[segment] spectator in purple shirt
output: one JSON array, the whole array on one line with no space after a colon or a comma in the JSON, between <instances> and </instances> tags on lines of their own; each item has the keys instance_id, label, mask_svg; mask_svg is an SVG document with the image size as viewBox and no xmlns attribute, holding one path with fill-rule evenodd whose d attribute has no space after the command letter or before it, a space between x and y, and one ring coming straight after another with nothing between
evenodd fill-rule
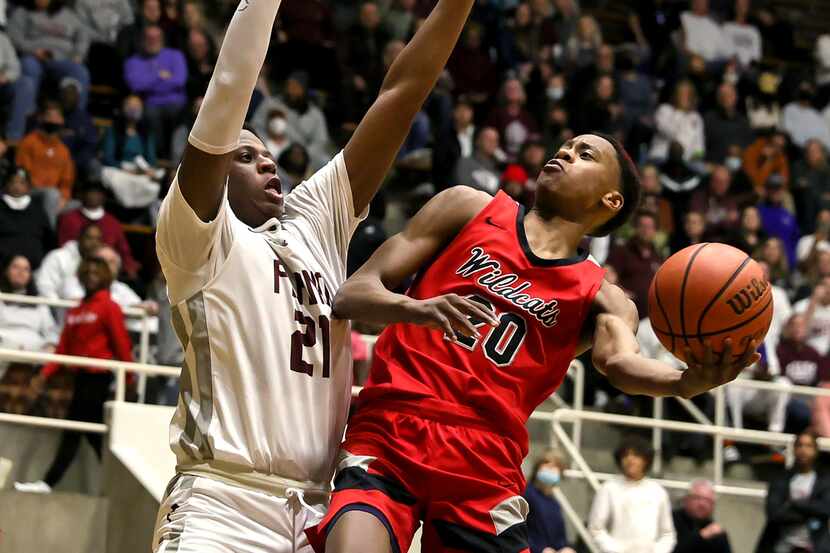
<instances>
[{"instance_id":1,"label":"spectator in purple shirt","mask_svg":"<svg viewBox=\"0 0 830 553\"><path fill-rule=\"evenodd\" d=\"M187 102L186 87L188 75L186 59L181 51L164 47L164 35L161 27L154 25L144 28L143 52L129 58L125 64L125 79L130 90L141 97L145 104L145 116L152 133L160 139L159 152L162 157L169 157L169 138Z\"/></svg>"},{"instance_id":2,"label":"spectator in purple shirt","mask_svg":"<svg viewBox=\"0 0 830 553\"><path fill-rule=\"evenodd\" d=\"M800 235L797 221L793 213L784 207L786 192L783 179L775 173L766 182L766 201L761 204L759 208L764 230L771 236L779 238L783 241L790 267L796 265L796 247Z\"/></svg>"}]
</instances>

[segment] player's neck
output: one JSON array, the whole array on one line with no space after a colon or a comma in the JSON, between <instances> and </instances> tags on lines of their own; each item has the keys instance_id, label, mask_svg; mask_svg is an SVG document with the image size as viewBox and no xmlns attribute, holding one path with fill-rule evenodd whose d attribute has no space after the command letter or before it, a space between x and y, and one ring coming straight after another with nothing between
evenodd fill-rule
<instances>
[{"instance_id":1,"label":"player's neck","mask_svg":"<svg viewBox=\"0 0 830 553\"><path fill-rule=\"evenodd\" d=\"M575 256L579 246L585 235L585 229L583 225L569 221L557 216L546 217L535 209L531 209L523 221L528 242L533 253L542 258L549 259L566 258Z\"/></svg>"}]
</instances>

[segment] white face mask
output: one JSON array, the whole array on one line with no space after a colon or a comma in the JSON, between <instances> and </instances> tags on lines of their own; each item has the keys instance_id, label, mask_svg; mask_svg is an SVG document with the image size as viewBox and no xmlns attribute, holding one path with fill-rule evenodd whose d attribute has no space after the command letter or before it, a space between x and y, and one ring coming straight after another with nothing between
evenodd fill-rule
<instances>
[{"instance_id":1,"label":"white face mask","mask_svg":"<svg viewBox=\"0 0 830 553\"><path fill-rule=\"evenodd\" d=\"M546 90L546 94L549 99L553 101L557 101L561 99L564 95L564 89L559 87L553 87Z\"/></svg>"},{"instance_id":2,"label":"white face mask","mask_svg":"<svg viewBox=\"0 0 830 553\"><path fill-rule=\"evenodd\" d=\"M276 136L283 136L287 129L287 121L283 118L273 118L269 123L269 129L272 134Z\"/></svg>"},{"instance_id":3,"label":"white face mask","mask_svg":"<svg viewBox=\"0 0 830 553\"><path fill-rule=\"evenodd\" d=\"M93 209L89 209L85 207L81 207L81 213L89 219L97 221L104 217L105 211L103 207Z\"/></svg>"},{"instance_id":4,"label":"white face mask","mask_svg":"<svg viewBox=\"0 0 830 553\"><path fill-rule=\"evenodd\" d=\"M14 197L4 193L3 197L3 201L13 210L21 211L27 209L31 202L31 196L27 195L18 197Z\"/></svg>"},{"instance_id":5,"label":"white face mask","mask_svg":"<svg viewBox=\"0 0 830 553\"><path fill-rule=\"evenodd\" d=\"M741 168L742 164L742 160L740 157L733 156L726 158L725 163L726 167L732 172L736 172Z\"/></svg>"}]
</instances>

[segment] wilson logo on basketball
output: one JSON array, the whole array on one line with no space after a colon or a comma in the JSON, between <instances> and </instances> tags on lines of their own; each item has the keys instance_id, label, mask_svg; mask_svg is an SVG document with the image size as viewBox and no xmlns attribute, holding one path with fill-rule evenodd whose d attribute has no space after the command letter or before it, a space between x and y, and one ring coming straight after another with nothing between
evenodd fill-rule
<instances>
[{"instance_id":1,"label":"wilson logo on basketball","mask_svg":"<svg viewBox=\"0 0 830 553\"><path fill-rule=\"evenodd\" d=\"M768 282L753 278L750 283L731 298L727 302L736 315L742 314L762 297L769 286Z\"/></svg>"}]
</instances>

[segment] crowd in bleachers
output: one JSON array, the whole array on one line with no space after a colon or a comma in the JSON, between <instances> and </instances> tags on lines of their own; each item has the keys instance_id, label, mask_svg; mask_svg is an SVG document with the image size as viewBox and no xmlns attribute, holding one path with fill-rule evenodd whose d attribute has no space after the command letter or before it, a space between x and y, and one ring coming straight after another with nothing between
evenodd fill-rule
<instances>
[{"instance_id":1,"label":"crowd in bleachers","mask_svg":"<svg viewBox=\"0 0 830 553\"><path fill-rule=\"evenodd\" d=\"M760 362L740 377L830 388L830 86L830 35L802 38L785 3L768 0L648 0L610 3L604 0L480 0L445 71L413 125L385 187L353 241L348 268L353 271L428 198L451 185L464 184L495 194L499 189L528 206L533 201L536 175L561 144L576 134L597 130L618 136L641 167L643 202L631 223L611 237L585 245L635 301L642 317L641 346L652 355L672 359L649 331L646 294L653 275L667 256L689 245L712 240L733 244L765 265L775 298L774 321ZM4 191L0 203L0 291L63 299L85 297L77 272L84 258L104 259L111 275L111 298L123 308L140 306L159 318L153 360L164 365L181 363L150 238L159 202L167 190L212 72L225 23L236 8L236 0L0 0L0 169ZM343 145L376 95L386 70L435 4L432 0L285 0L275 29L268 60L250 104L249 121L275 156L286 191L323 165ZM735 388L728 391L731 424L759 424L767 430L799 432L811 424L822 436L830 436L830 399L805 400L781 394ZM46 308L0 303L0 346L42 351L56 348L66 313ZM619 412L647 412L650 404L620 395L598 376L589 382L587 404ZM10 368L0 384L1 408L22 413L34 408L11 389L27 380ZM690 453L702 459L706 441L680 436L667 439L668 453ZM712 412L711 396L696 399L704 412ZM735 462L742 453L729 443L726 457ZM115 347L98 355L116 357Z\"/></svg>"}]
</instances>

